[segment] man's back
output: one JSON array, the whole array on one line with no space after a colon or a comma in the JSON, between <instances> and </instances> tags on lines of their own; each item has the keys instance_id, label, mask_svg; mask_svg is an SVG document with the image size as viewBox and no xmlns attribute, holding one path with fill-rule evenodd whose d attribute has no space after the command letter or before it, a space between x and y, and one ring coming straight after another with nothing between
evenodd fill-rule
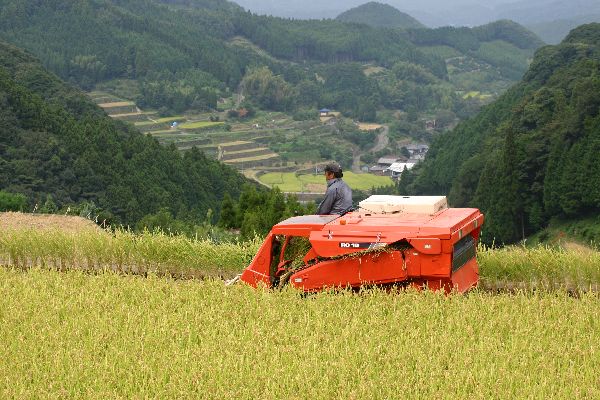
<instances>
[{"instance_id":1,"label":"man's back","mask_svg":"<svg viewBox=\"0 0 600 400\"><path fill-rule=\"evenodd\" d=\"M329 181L327 190L325 194L325 198L321 203L317 211L317 215L337 214L341 214L344 212L349 210L352 206L352 189L340 178L336 178Z\"/></svg>"}]
</instances>

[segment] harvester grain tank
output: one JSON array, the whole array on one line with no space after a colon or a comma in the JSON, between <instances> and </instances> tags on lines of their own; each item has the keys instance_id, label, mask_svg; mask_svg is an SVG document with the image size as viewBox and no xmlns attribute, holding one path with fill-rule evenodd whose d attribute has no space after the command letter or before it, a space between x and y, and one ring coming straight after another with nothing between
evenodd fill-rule
<instances>
[{"instance_id":1,"label":"harvester grain tank","mask_svg":"<svg viewBox=\"0 0 600 400\"><path fill-rule=\"evenodd\" d=\"M309 215L290 218L274 226L250 264L243 272L240 279L252 286L280 287L287 284L307 292L313 292L330 288L349 287L356 288L366 285L406 285L464 292L477 285L479 278L479 270L475 255L484 216L477 208L448 208L446 198L442 196L372 196L359 203L360 208L343 216L331 215Z\"/></svg>"}]
</instances>

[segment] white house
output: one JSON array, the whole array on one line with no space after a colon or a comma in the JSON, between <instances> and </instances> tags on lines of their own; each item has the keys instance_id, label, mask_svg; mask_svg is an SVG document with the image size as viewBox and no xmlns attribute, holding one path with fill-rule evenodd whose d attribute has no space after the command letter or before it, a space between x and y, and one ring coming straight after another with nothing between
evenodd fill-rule
<instances>
[{"instance_id":1,"label":"white house","mask_svg":"<svg viewBox=\"0 0 600 400\"><path fill-rule=\"evenodd\" d=\"M412 169L416 164L416 160L408 160L411 162L396 162L391 165L386 171L389 172L392 178L399 178L405 168L408 170Z\"/></svg>"}]
</instances>

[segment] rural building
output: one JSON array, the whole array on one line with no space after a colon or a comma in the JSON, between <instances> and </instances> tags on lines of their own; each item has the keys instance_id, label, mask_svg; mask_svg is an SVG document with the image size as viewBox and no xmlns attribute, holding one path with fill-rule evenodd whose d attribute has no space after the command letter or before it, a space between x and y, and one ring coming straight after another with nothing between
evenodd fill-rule
<instances>
[{"instance_id":1,"label":"rural building","mask_svg":"<svg viewBox=\"0 0 600 400\"><path fill-rule=\"evenodd\" d=\"M417 159L420 160L424 159L429 149L429 146L425 144L413 144L415 145L411 145L405 146L405 147L409 154L411 158Z\"/></svg>"},{"instance_id":2,"label":"rural building","mask_svg":"<svg viewBox=\"0 0 600 400\"><path fill-rule=\"evenodd\" d=\"M388 167L390 166L398 161L398 158L396 157L383 157L379 159L378 158L377 165L380 166Z\"/></svg>"},{"instance_id":3,"label":"rural building","mask_svg":"<svg viewBox=\"0 0 600 400\"><path fill-rule=\"evenodd\" d=\"M419 161L415 160L410 160L406 162L397 162L391 165L386 171L386 175L390 175L393 179L399 179L402 173L405 169L409 170L413 168L417 163Z\"/></svg>"},{"instance_id":4,"label":"rural building","mask_svg":"<svg viewBox=\"0 0 600 400\"><path fill-rule=\"evenodd\" d=\"M320 119L321 123L322 123L330 125L334 125L337 123L337 119L341 116L341 113L339 112L332 111L328 109L324 108L324 109L319 110Z\"/></svg>"},{"instance_id":5,"label":"rural building","mask_svg":"<svg viewBox=\"0 0 600 400\"><path fill-rule=\"evenodd\" d=\"M389 167L398 161L398 158L394 157L383 157L378 160L376 165L372 166L369 170L370 173L377 175L385 175L389 173L388 171Z\"/></svg>"},{"instance_id":6,"label":"rural building","mask_svg":"<svg viewBox=\"0 0 600 400\"><path fill-rule=\"evenodd\" d=\"M429 120L425 121L425 126L426 130L430 131L435 129L436 127L436 121L435 119L433 120Z\"/></svg>"}]
</instances>

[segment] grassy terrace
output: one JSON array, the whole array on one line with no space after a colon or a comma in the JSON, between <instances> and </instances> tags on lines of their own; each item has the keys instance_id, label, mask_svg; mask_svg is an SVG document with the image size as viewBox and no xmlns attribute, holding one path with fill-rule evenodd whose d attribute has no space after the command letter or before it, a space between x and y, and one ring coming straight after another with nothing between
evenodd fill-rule
<instances>
[{"instance_id":1,"label":"grassy terrace","mask_svg":"<svg viewBox=\"0 0 600 400\"><path fill-rule=\"evenodd\" d=\"M260 161L272 159L278 157L278 155L274 153L270 153L272 154L267 154L250 157L243 157L243 155L240 155L240 158L230 159L223 161L230 164L240 164L246 162Z\"/></svg>"},{"instance_id":2,"label":"grassy terrace","mask_svg":"<svg viewBox=\"0 0 600 400\"><path fill-rule=\"evenodd\" d=\"M293 173L284 173L276 172L262 175L259 178L261 182L273 187L278 187L285 192L306 192L311 191L310 187L314 185L319 185L325 187L324 177L321 174L317 175L312 174L300 175ZM373 187L388 186L394 184L390 177L371 175L373 174L357 174L350 172L344 172L344 180L352 189L359 190L368 190Z\"/></svg>"},{"instance_id":3,"label":"grassy terrace","mask_svg":"<svg viewBox=\"0 0 600 400\"><path fill-rule=\"evenodd\" d=\"M182 129L191 129L208 128L213 127L220 126L224 124L224 122L198 121L200 122L193 122L181 124L179 127Z\"/></svg>"}]
</instances>

